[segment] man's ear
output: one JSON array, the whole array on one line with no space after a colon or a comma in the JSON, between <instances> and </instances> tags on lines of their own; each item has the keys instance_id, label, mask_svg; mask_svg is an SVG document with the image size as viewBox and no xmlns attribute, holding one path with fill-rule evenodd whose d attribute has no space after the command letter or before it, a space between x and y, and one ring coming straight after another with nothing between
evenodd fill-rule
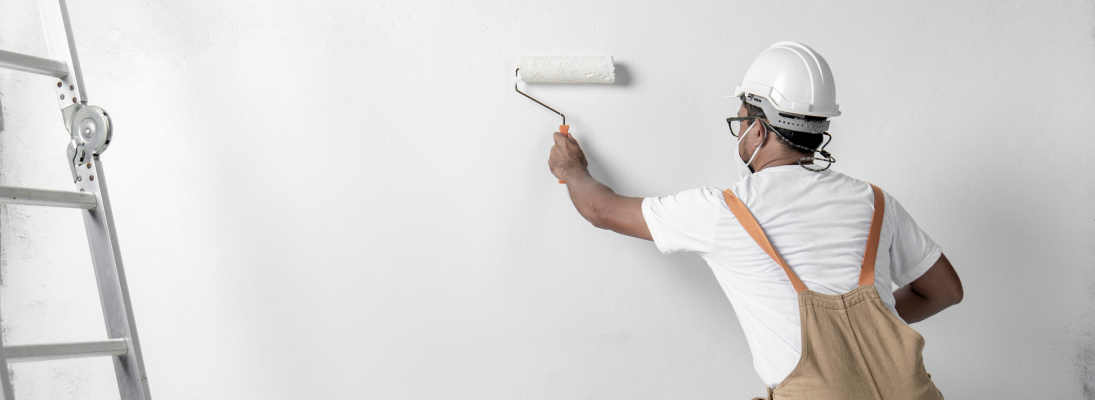
<instances>
[{"instance_id":1,"label":"man's ear","mask_svg":"<svg viewBox=\"0 0 1095 400\"><path fill-rule=\"evenodd\" d=\"M767 125L759 121L758 122L760 128L756 131L758 135L760 135L759 141L757 143L758 146L762 145L766 140L769 135L768 129Z\"/></svg>"}]
</instances>

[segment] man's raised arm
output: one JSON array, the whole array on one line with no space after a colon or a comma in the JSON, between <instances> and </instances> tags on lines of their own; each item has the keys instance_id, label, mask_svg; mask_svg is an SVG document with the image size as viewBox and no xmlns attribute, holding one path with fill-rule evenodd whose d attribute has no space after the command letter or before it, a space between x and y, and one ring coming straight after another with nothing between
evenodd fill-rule
<instances>
[{"instance_id":1,"label":"man's raised arm","mask_svg":"<svg viewBox=\"0 0 1095 400\"><path fill-rule=\"evenodd\" d=\"M642 239L653 240L642 213L642 198L621 196L612 191L609 187L597 181L588 173L587 162L579 145L572 137L556 132L554 136L555 143L549 157L549 166L556 177L566 182L573 203L580 214L596 227Z\"/></svg>"}]
</instances>

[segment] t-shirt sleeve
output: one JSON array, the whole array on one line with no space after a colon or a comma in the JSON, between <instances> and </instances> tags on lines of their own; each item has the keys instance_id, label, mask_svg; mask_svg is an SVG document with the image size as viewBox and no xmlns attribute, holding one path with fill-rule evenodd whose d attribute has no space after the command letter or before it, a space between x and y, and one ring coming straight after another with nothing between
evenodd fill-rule
<instances>
[{"instance_id":1,"label":"t-shirt sleeve","mask_svg":"<svg viewBox=\"0 0 1095 400\"><path fill-rule=\"evenodd\" d=\"M894 223L894 235L893 244L890 249L890 263L892 282L899 287L904 286L922 276L926 271L932 267L942 254L942 248L927 235L900 204L887 194L886 202L887 212Z\"/></svg>"},{"instance_id":2,"label":"t-shirt sleeve","mask_svg":"<svg viewBox=\"0 0 1095 400\"><path fill-rule=\"evenodd\" d=\"M642 212L656 246L664 254L686 251L706 254L711 250L719 209L725 202L719 189L698 188L683 191L664 197L651 197L643 199Z\"/></svg>"}]
</instances>

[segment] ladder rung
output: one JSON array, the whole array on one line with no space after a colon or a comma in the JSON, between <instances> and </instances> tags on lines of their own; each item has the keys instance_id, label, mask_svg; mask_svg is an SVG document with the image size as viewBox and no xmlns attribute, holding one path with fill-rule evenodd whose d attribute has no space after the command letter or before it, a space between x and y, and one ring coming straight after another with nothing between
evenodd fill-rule
<instances>
[{"instance_id":1,"label":"ladder rung","mask_svg":"<svg viewBox=\"0 0 1095 400\"><path fill-rule=\"evenodd\" d=\"M46 344L6 346L3 350L9 363L88 357L125 355L128 351L128 346L125 339L111 339L102 341Z\"/></svg>"},{"instance_id":2,"label":"ladder rung","mask_svg":"<svg viewBox=\"0 0 1095 400\"><path fill-rule=\"evenodd\" d=\"M0 186L0 203L7 204L16 204L59 207L81 208L90 210L96 208L97 202L95 195L91 193L12 187Z\"/></svg>"},{"instance_id":3,"label":"ladder rung","mask_svg":"<svg viewBox=\"0 0 1095 400\"><path fill-rule=\"evenodd\" d=\"M0 51L0 67L28 72L60 78L62 78L68 75L68 66L63 62L1 50Z\"/></svg>"}]
</instances>

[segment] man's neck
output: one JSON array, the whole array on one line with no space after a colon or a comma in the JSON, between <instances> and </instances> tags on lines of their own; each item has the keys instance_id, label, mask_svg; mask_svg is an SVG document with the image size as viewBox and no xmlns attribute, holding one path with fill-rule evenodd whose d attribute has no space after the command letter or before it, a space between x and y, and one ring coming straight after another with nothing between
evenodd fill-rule
<instances>
[{"instance_id":1,"label":"man's neck","mask_svg":"<svg viewBox=\"0 0 1095 400\"><path fill-rule=\"evenodd\" d=\"M767 168L788 165L799 165L799 160L804 157L809 157L798 153L787 154L789 153L781 153L772 158L768 159L759 157L760 159L754 162L754 172L759 172ZM802 164L813 164L812 159L807 161L803 161Z\"/></svg>"}]
</instances>

